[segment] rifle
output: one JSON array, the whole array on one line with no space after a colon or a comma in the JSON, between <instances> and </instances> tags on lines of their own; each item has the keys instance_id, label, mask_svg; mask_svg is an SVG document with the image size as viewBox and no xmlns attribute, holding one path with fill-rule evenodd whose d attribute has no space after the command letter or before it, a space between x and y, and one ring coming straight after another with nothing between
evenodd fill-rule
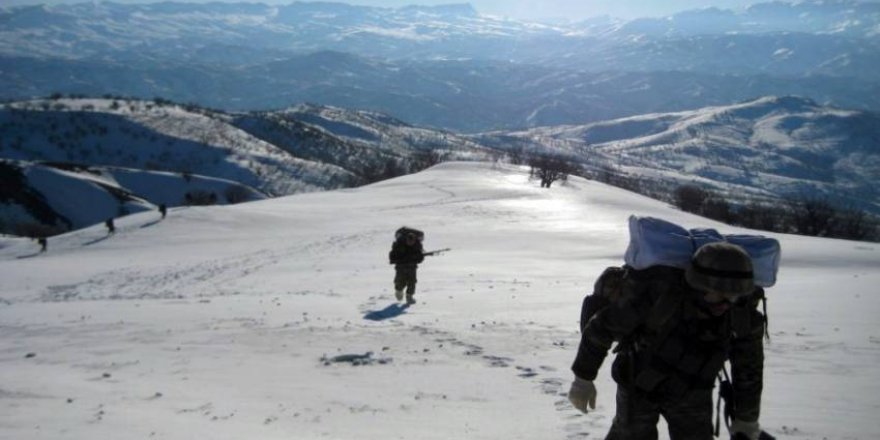
<instances>
[{"instance_id":1,"label":"rifle","mask_svg":"<svg viewBox=\"0 0 880 440\"><path fill-rule=\"evenodd\" d=\"M450 248L443 248L445 249L440 249L428 252L425 252L421 255L426 256L432 256L439 255L443 252L449 251L452 249Z\"/></svg>"}]
</instances>

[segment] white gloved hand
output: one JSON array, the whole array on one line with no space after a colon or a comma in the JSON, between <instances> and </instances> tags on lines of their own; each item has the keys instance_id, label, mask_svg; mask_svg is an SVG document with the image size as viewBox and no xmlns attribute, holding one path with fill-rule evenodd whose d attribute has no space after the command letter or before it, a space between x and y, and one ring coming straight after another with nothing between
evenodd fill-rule
<instances>
[{"instance_id":1,"label":"white gloved hand","mask_svg":"<svg viewBox=\"0 0 880 440\"><path fill-rule=\"evenodd\" d=\"M737 420L733 420L730 427L731 436L736 436L736 434L741 434L745 436L750 440L758 440L761 433L761 429L759 424L757 421L753 422L746 422Z\"/></svg>"},{"instance_id":2,"label":"white gloved hand","mask_svg":"<svg viewBox=\"0 0 880 440\"><path fill-rule=\"evenodd\" d=\"M593 382L593 381L583 379L576 377L571 386L568 397L573 406L584 413L588 413L588 406L590 410L595 409L597 391Z\"/></svg>"}]
</instances>

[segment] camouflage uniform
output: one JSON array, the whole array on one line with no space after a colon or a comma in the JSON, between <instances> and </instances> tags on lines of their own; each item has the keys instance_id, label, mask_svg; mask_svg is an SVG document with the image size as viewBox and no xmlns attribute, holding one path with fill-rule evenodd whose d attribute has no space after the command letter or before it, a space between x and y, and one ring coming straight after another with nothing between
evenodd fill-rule
<instances>
[{"instance_id":1,"label":"camouflage uniform","mask_svg":"<svg viewBox=\"0 0 880 440\"><path fill-rule=\"evenodd\" d=\"M408 297L412 297L415 292L417 266L424 260L424 251L421 242L413 240L412 244L407 244L405 240L396 240L393 245L389 257L391 264L395 264L395 268L396 272L394 280L395 289L399 291L405 289Z\"/></svg>"},{"instance_id":2,"label":"camouflage uniform","mask_svg":"<svg viewBox=\"0 0 880 440\"><path fill-rule=\"evenodd\" d=\"M613 341L618 343L611 375L618 384L617 412L607 439L656 439L658 415L664 415L672 440L712 438L712 390L715 379L726 359L731 361L735 399L733 418L748 422L757 421L759 417L763 370L763 317L756 309L753 297L745 297L720 316L705 313L698 302L702 294L685 283L684 271L663 267L657 267L638 271L630 269L624 278L620 299L597 313L586 325L572 370L578 378L593 381Z\"/></svg>"}]
</instances>

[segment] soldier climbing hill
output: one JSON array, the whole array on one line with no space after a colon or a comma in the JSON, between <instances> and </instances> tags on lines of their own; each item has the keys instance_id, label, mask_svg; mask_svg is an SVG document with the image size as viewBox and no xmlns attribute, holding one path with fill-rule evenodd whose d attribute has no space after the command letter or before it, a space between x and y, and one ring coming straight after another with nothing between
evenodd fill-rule
<instances>
[{"instance_id":1,"label":"soldier climbing hill","mask_svg":"<svg viewBox=\"0 0 880 440\"><path fill-rule=\"evenodd\" d=\"M753 440L772 438L761 430L759 423L764 357L762 339L765 333L764 316L756 310L758 299L763 297L763 289L754 284L752 261L748 253L738 246L723 241L701 246L693 256L691 266L684 270L660 265L640 270L627 267L621 270L618 297L593 314L583 325L582 339L572 369L576 376L569 394L571 403L584 413L595 408L597 393L593 381L612 343L618 343L611 374L617 384L616 413L606 440L656 440L659 415L665 416L671 440L689 439L713 439L712 417L713 413L712 394L714 383L726 360L730 360L732 371L731 396L727 403L732 423L729 427L733 438ZM601 289L602 275L594 293Z\"/></svg>"}]
</instances>

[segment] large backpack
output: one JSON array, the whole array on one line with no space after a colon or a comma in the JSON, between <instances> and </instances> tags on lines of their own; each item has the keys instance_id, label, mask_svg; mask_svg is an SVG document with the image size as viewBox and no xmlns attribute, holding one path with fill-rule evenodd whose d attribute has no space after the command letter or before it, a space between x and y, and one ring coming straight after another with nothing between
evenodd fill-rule
<instances>
[{"instance_id":1,"label":"large backpack","mask_svg":"<svg viewBox=\"0 0 880 440\"><path fill-rule=\"evenodd\" d=\"M586 295L582 303L580 325L582 333L590 319L603 309L620 300L622 296L624 283L630 278L640 283L655 283L659 285L672 285L680 281L683 276L683 269L661 265L657 265L641 269L634 268L627 264L621 266L610 266L605 269L595 282L592 293ZM660 316L652 317L652 319L662 318L666 314Z\"/></svg>"},{"instance_id":2,"label":"large backpack","mask_svg":"<svg viewBox=\"0 0 880 440\"><path fill-rule=\"evenodd\" d=\"M603 309L619 300L622 295L623 285L627 277L645 278L658 277L676 277L675 272L681 269L664 266L655 266L640 270L635 269L627 264L622 266L611 266L606 268L594 283L593 291L585 296L582 302L580 321L580 331L584 331L590 319ZM762 304L763 308L765 337L769 338L769 331L768 327L769 319L767 314L766 299L763 287L757 286L751 295L741 299L738 303L744 305L748 308L755 308ZM736 313L743 309L733 309L731 313Z\"/></svg>"},{"instance_id":3,"label":"large backpack","mask_svg":"<svg viewBox=\"0 0 880 440\"><path fill-rule=\"evenodd\" d=\"M611 266L606 268L595 282L592 293L585 296L582 303L580 322L580 327L582 333L585 329L587 324L592 317L597 313L619 299L621 295L624 280L628 267Z\"/></svg>"},{"instance_id":4,"label":"large backpack","mask_svg":"<svg viewBox=\"0 0 880 440\"><path fill-rule=\"evenodd\" d=\"M622 267L614 266L606 268L594 284L593 292L585 297L582 304L580 326L582 332L588 322L595 314L620 298L624 279L628 277L646 278L659 277L674 277L677 270L684 270L690 263L691 256L703 244L718 241L726 241L742 246L751 257L754 265L756 290L750 298L743 300L751 302L755 307L763 301L765 321L765 335L769 337L767 329L766 297L762 288L775 284L781 253L779 243L774 239L757 235L724 235L712 229L694 229L688 230L678 225L658 218L630 216L628 220L630 239L624 258L625 263Z\"/></svg>"},{"instance_id":5,"label":"large backpack","mask_svg":"<svg viewBox=\"0 0 880 440\"><path fill-rule=\"evenodd\" d=\"M395 241L402 241L407 235L412 234L416 237L417 241L423 242L424 238L424 233L423 231L412 228L405 226L403 226L395 231Z\"/></svg>"},{"instance_id":6,"label":"large backpack","mask_svg":"<svg viewBox=\"0 0 880 440\"><path fill-rule=\"evenodd\" d=\"M778 241L772 238L760 235L722 234L716 230L703 228L686 229L676 224L658 218L631 216L628 221L630 240L624 258L625 264L640 270L659 265L685 269L689 266L694 252L704 244L721 241L725 241L742 247L752 259L755 285L762 287L770 287L775 284L781 257L781 249Z\"/></svg>"}]
</instances>

